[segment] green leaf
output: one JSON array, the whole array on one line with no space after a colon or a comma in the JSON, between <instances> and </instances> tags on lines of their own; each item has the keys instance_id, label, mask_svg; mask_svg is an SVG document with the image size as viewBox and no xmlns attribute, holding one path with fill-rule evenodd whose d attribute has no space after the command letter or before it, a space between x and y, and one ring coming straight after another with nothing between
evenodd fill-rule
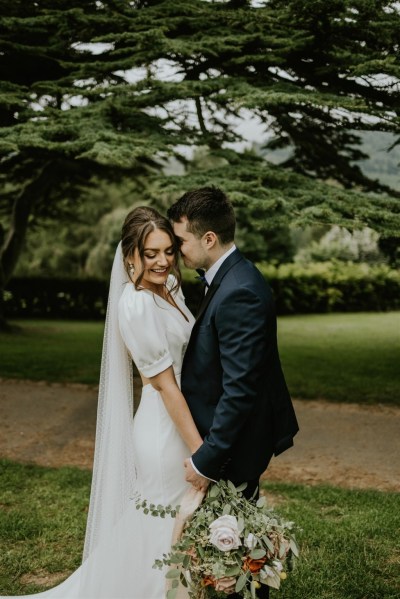
<instances>
[{"instance_id":1,"label":"green leaf","mask_svg":"<svg viewBox=\"0 0 400 599\"><path fill-rule=\"evenodd\" d=\"M216 498L220 493L220 489L217 484L213 484L209 492L209 496L212 498Z\"/></svg>"},{"instance_id":2,"label":"green leaf","mask_svg":"<svg viewBox=\"0 0 400 599\"><path fill-rule=\"evenodd\" d=\"M237 487L236 488L237 491L240 492L246 489L248 485L247 486L247 482L245 482L241 484Z\"/></svg>"},{"instance_id":3,"label":"green leaf","mask_svg":"<svg viewBox=\"0 0 400 599\"><path fill-rule=\"evenodd\" d=\"M244 520L242 516L239 516L238 519L238 528L240 534L243 531L244 527Z\"/></svg>"},{"instance_id":4,"label":"green leaf","mask_svg":"<svg viewBox=\"0 0 400 599\"><path fill-rule=\"evenodd\" d=\"M296 543L292 537L290 540L290 547L292 551L295 556L295 557L299 557L299 550Z\"/></svg>"},{"instance_id":5,"label":"green leaf","mask_svg":"<svg viewBox=\"0 0 400 599\"><path fill-rule=\"evenodd\" d=\"M274 553L274 548L273 544L270 540L266 535L263 535L262 538L268 549L271 553Z\"/></svg>"},{"instance_id":6,"label":"green leaf","mask_svg":"<svg viewBox=\"0 0 400 599\"><path fill-rule=\"evenodd\" d=\"M279 558L283 558L286 554L286 551L287 547L285 543L281 543L279 547Z\"/></svg>"},{"instance_id":7,"label":"green leaf","mask_svg":"<svg viewBox=\"0 0 400 599\"><path fill-rule=\"evenodd\" d=\"M170 559L171 563L178 564L178 563L182 563L185 557L186 557L185 554L179 553L175 553L171 555Z\"/></svg>"},{"instance_id":8,"label":"green leaf","mask_svg":"<svg viewBox=\"0 0 400 599\"><path fill-rule=\"evenodd\" d=\"M236 593L238 593L243 589L245 585L247 580L247 576L246 574L242 574L238 579L236 583L235 590Z\"/></svg>"},{"instance_id":9,"label":"green leaf","mask_svg":"<svg viewBox=\"0 0 400 599\"><path fill-rule=\"evenodd\" d=\"M168 590L166 597L168 599L176 599L178 590L179 589L176 588Z\"/></svg>"},{"instance_id":10,"label":"green leaf","mask_svg":"<svg viewBox=\"0 0 400 599\"><path fill-rule=\"evenodd\" d=\"M259 508L261 508L266 506L266 500L265 496L262 496L257 500L256 505Z\"/></svg>"},{"instance_id":11,"label":"green leaf","mask_svg":"<svg viewBox=\"0 0 400 599\"><path fill-rule=\"evenodd\" d=\"M235 485L229 480L228 479L227 484L228 486L231 491L232 491L236 496L237 492Z\"/></svg>"},{"instance_id":12,"label":"green leaf","mask_svg":"<svg viewBox=\"0 0 400 599\"><path fill-rule=\"evenodd\" d=\"M241 573L241 568L238 564L227 569L225 574L226 576L227 577L236 576Z\"/></svg>"},{"instance_id":13,"label":"green leaf","mask_svg":"<svg viewBox=\"0 0 400 599\"><path fill-rule=\"evenodd\" d=\"M250 584L250 588L251 594L252 599L256 599L256 589L255 582L253 579Z\"/></svg>"},{"instance_id":14,"label":"green leaf","mask_svg":"<svg viewBox=\"0 0 400 599\"><path fill-rule=\"evenodd\" d=\"M259 559L263 558L266 554L266 551L263 549L255 549L250 552L250 557L253 559Z\"/></svg>"},{"instance_id":15,"label":"green leaf","mask_svg":"<svg viewBox=\"0 0 400 599\"><path fill-rule=\"evenodd\" d=\"M165 576L168 579L172 579L176 578L180 576L180 570L176 568L175 568L168 571Z\"/></svg>"},{"instance_id":16,"label":"green leaf","mask_svg":"<svg viewBox=\"0 0 400 599\"><path fill-rule=\"evenodd\" d=\"M179 580L177 579L175 579L173 580L171 585L173 589L178 588L179 584Z\"/></svg>"},{"instance_id":17,"label":"green leaf","mask_svg":"<svg viewBox=\"0 0 400 599\"><path fill-rule=\"evenodd\" d=\"M276 573L273 574L275 575L268 577L267 582L270 587L278 590L280 587L281 581L280 576Z\"/></svg>"},{"instance_id":18,"label":"green leaf","mask_svg":"<svg viewBox=\"0 0 400 599\"><path fill-rule=\"evenodd\" d=\"M223 515L227 515L230 514L231 510L231 505L229 504L225 504L225 505L222 512Z\"/></svg>"}]
</instances>

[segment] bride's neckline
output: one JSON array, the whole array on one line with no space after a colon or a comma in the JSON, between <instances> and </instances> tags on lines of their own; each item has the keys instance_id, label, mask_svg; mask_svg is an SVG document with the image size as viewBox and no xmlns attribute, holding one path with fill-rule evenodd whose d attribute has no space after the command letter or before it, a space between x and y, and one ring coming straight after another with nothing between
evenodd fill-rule
<instances>
[{"instance_id":1,"label":"bride's neckline","mask_svg":"<svg viewBox=\"0 0 400 599\"><path fill-rule=\"evenodd\" d=\"M179 312L189 324L189 320L182 310L179 307L172 296L171 292L170 291L165 282L164 287L165 288L167 297L165 297L162 295L149 288L144 287L140 286L137 290L138 291L145 291L149 292L153 295L158 297L170 306ZM168 297L171 299L170 300L166 298Z\"/></svg>"}]
</instances>

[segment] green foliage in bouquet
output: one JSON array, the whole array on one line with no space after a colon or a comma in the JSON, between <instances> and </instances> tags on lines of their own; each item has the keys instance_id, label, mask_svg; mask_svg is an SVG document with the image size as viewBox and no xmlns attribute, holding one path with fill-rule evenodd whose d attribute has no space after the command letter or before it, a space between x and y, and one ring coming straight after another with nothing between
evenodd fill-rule
<instances>
[{"instance_id":1,"label":"green foliage in bouquet","mask_svg":"<svg viewBox=\"0 0 400 599\"><path fill-rule=\"evenodd\" d=\"M222 589L234 586L236 592L241 594L244 598L253 599L257 598L257 589L263 584L279 590L281 581L287 577L287 571L292 568L294 558L298 556L298 549L293 532L295 523L282 520L272 509L267 507L265 497L261 497L256 501L250 501L244 498L243 493L246 483L236 488L230 481L221 481L210 486L204 501L186 524L180 539L162 559L156 560L155 567L171 566L166 575L171 581L171 587L167 595L167 599L173 599L177 596L180 583L187 587L190 597L208 599L228 596Z\"/></svg>"}]
</instances>

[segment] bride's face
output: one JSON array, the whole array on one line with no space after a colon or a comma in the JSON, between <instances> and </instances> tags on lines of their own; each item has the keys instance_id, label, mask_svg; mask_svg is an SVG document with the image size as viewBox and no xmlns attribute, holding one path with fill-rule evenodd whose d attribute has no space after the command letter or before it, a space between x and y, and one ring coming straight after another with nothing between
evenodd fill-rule
<instances>
[{"instance_id":1,"label":"bride's face","mask_svg":"<svg viewBox=\"0 0 400 599\"><path fill-rule=\"evenodd\" d=\"M173 243L168 234L164 231L157 229L148 234L144 244L144 249L143 264L137 248L135 250L133 258L133 263L135 271L133 279L135 281L144 268L144 273L140 285L144 287L150 288L156 285L161 285L165 283L170 272L175 263L175 255Z\"/></svg>"}]
</instances>

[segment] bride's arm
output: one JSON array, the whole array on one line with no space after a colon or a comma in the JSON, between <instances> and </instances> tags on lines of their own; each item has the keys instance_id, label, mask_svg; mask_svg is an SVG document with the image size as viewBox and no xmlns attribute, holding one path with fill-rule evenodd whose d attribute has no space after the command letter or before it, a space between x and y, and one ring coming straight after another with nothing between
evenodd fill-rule
<instances>
[{"instance_id":1,"label":"bride's arm","mask_svg":"<svg viewBox=\"0 0 400 599\"><path fill-rule=\"evenodd\" d=\"M149 378L152 385L160 394L164 402L166 408L170 416L184 441L192 454L202 445L203 441L194 422L186 401L182 393L177 384L172 366L158 374Z\"/></svg>"}]
</instances>

